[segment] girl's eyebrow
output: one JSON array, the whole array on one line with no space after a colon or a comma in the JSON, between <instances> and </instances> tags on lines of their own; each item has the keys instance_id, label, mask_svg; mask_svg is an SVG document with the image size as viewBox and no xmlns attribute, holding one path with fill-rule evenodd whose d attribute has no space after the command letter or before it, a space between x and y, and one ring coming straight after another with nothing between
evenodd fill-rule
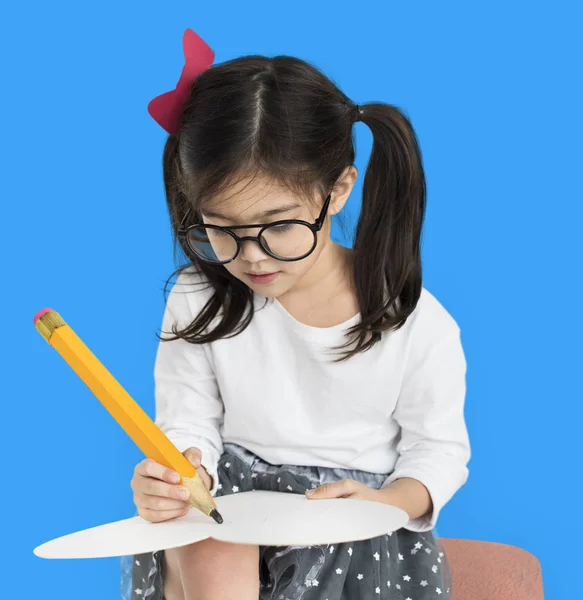
<instances>
[{"instance_id":1,"label":"girl's eyebrow","mask_svg":"<svg viewBox=\"0 0 583 600\"><path fill-rule=\"evenodd\" d=\"M287 212L299 207L299 204L292 204L276 208L267 210L257 213L248 219L246 219L250 222L254 222L258 221L263 218ZM209 217L225 220L231 220L230 218L218 212L210 210L202 210L202 213Z\"/></svg>"}]
</instances>

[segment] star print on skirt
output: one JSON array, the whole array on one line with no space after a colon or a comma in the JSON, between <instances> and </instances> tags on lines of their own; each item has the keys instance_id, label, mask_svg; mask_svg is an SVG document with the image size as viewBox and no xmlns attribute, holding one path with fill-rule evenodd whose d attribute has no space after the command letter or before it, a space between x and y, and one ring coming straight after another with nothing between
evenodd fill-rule
<instances>
[{"instance_id":1,"label":"star print on skirt","mask_svg":"<svg viewBox=\"0 0 583 600\"><path fill-rule=\"evenodd\" d=\"M260 559L258 567L260 582L260 600L448 600L452 592L450 569L444 549L434 531L414 532L403 528L395 532L367 540L330 545L306 547L260 547ZM216 497L254 490L262 490L304 494L305 490L343 479L353 479L378 490L389 475L344 469L269 464L246 449L234 444L225 444L218 468L219 483ZM164 550L140 555L121 557L121 595L123 600L165 600L163 591L164 571Z\"/></svg>"}]
</instances>

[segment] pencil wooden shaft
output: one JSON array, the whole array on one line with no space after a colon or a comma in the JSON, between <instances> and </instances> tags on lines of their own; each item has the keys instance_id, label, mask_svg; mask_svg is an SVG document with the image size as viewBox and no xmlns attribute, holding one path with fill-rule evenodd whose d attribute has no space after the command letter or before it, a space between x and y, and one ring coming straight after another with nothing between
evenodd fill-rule
<instances>
[{"instance_id":1,"label":"pencil wooden shaft","mask_svg":"<svg viewBox=\"0 0 583 600\"><path fill-rule=\"evenodd\" d=\"M207 514L216 507L213 498L201 479L193 465L184 457L170 440L105 367L69 326L65 324L55 329L48 341L59 353L95 395L146 456L167 467L177 471L183 479L182 483L191 489L190 504Z\"/></svg>"}]
</instances>

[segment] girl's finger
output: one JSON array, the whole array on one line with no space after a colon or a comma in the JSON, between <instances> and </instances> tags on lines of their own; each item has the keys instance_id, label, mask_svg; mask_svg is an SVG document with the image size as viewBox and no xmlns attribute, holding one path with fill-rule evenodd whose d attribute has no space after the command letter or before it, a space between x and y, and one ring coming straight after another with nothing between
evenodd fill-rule
<instances>
[{"instance_id":1,"label":"girl's finger","mask_svg":"<svg viewBox=\"0 0 583 600\"><path fill-rule=\"evenodd\" d=\"M169 484L163 481L147 477L142 477L139 483L139 493L148 495L165 497L185 501L190 497L190 492L187 487L175 484Z\"/></svg>"},{"instance_id":2,"label":"girl's finger","mask_svg":"<svg viewBox=\"0 0 583 600\"><path fill-rule=\"evenodd\" d=\"M187 449L184 453L185 458L192 464L197 468L201 466L201 461L202 455L201 450L195 447L192 447Z\"/></svg>"},{"instance_id":3,"label":"girl's finger","mask_svg":"<svg viewBox=\"0 0 583 600\"><path fill-rule=\"evenodd\" d=\"M180 475L175 471L164 466L149 458L147 458L138 464L135 469L136 474L146 477L150 477L171 483L179 483L181 479Z\"/></svg>"},{"instance_id":4,"label":"girl's finger","mask_svg":"<svg viewBox=\"0 0 583 600\"><path fill-rule=\"evenodd\" d=\"M352 495L356 490L356 482L352 480L347 479L341 481L325 484L313 490L307 490L306 493L307 497L313 499L324 499L337 498Z\"/></svg>"},{"instance_id":5,"label":"girl's finger","mask_svg":"<svg viewBox=\"0 0 583 600\"><path fill-rule=\"evenodd\" d=\"M186 502L164 497L138 493L134 495L134 504L141 509L147 509L155 511L167 511L184 510L188 504Z\"/></svg>"}]
</instances>

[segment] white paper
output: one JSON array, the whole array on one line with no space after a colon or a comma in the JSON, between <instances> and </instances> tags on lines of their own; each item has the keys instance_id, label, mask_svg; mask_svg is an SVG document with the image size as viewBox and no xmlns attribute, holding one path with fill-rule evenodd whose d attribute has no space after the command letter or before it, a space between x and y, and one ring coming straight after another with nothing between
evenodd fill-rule
<instances>
[{"instance_id":1,"label":"white paper","mask_svg":"<svg viewBox=\"0 0 583 600\"><path fill-rule=\"evenodd\" d=\"M159 523L151 523L138 516L88 529L60 537L34 548L35 555L44 558L92 558L126 556L184 546L210 537L225 542L273 546L308 546L362 540L384 535L403 527L408 521L408 514L401 509L381 503L352 499L309 500L304 495L265 491L252 491L215 498L217 507L224 519L224 524L218 524L193 507L186 516Z\"/></svg>"}]
</instances>

